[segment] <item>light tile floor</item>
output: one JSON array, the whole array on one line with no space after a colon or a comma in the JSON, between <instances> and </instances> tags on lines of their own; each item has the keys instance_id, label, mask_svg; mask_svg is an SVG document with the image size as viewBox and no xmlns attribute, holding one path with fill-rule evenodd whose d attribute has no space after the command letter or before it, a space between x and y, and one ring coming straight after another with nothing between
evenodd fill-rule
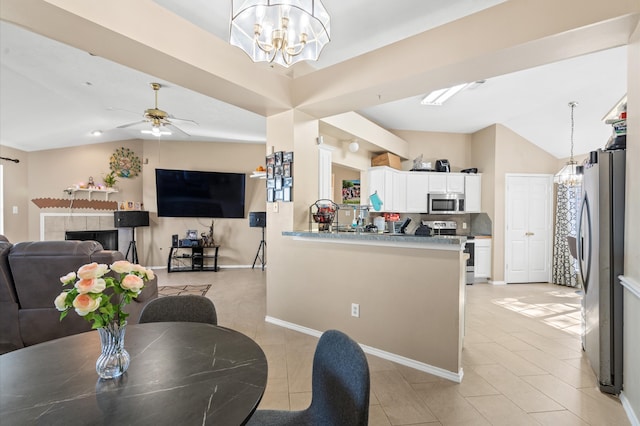
<instances>
[{"instance_id":1,"label":"light tile floor","mask_svg":"<svg viewBox=\"0 0 640 426\"><path fill-rule=\"evenodd\" d=\"M580 334L580 295L573 289L547 284L528 284L501 286L477 284L467 287L466 331L463 357L464 379L458 384L372 356L368 355L372 386L369 425L629 425L628 420L618 399L602 393L597 388L595 378L581 349ZM258 269L223 269L218 272L168 273L164 270L157 270L160 285L213 284L207 295L213 300L218 312L219 324L241 331L258 342L266 354L269 364L268 386L259 408L302 410L310 403L312 359L317 339L303 334L265 323L265 273Z\"/></svg>"}]
</instances>

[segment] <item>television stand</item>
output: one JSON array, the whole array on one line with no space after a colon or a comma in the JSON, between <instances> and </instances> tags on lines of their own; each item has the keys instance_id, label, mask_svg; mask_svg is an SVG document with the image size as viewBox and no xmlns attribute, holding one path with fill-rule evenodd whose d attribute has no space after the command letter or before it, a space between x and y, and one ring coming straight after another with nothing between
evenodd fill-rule
<instances>
[{"instance_id":1,"label":"television stand","mask_svg":"<svg viewBox=\"0 0 640 426\"><path fill-rule=\"evenodd\" d=\"M171 246L168 260L168 273L175 272L212 271L218 272L218 255L219 245L215 245L210 247L198 246ZM213 259L213 266L207 263L207 259Z\"/></svg>"}]
</instances>

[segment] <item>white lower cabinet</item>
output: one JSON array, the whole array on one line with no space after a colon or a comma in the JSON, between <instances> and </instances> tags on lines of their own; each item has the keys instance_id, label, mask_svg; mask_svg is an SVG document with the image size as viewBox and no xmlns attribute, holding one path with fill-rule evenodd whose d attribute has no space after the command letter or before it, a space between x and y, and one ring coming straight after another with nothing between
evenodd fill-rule
<instances>
[{"instance_id":1,"label":"white lower cabinet","mask_svg":"<svg viewBox=\"0 0 640 426\"><path fill-rule=\"evenodd\" d=\"M491 238L476 238L474 241L475 246L474 267L474 276L477 278L491 278Z\"/></svg>"}]
</instances>

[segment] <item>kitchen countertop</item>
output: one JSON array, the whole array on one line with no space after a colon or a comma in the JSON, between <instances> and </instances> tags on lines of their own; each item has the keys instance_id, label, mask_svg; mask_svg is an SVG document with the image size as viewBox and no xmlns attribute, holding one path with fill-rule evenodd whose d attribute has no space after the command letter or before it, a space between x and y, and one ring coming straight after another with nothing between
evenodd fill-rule
<instances>
[{"instance_id":1,"label":"kitchen countertop","mask_svg":"<svg viewBox=\"0 0 640 426\"><path fill-rule=\"evenodd\" d=\"M299 239L314 240L320 242L329 242L359 244L378 245L388 245L404 247L427 248L445 250L462 250L467 238L463 236L419 236L404 234L377 233L337 232L288 231L283 231L281 235L293 237Z\"/></svg>"}]
</instances>

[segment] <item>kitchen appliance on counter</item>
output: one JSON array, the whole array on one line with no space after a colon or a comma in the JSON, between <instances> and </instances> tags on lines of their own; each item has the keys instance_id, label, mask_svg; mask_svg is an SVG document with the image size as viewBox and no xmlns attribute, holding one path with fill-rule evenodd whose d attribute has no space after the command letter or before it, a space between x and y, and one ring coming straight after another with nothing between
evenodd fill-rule
<instances>
[{"instance_id":1,"label":"kitchen appliance on counter","mask_svg":"<svg viewBox=\"0 0 640 426\"><path fill-rule=\"evenodd\" d=\"M428 193L428 214L457 214L465 212L465 206L464 202L465 197L463 193Z\"/></svg>"},{"instance_id":2,"label":"kitchen appliance on counter","mask_svg":"<svg viewBox=\"0 0 640 426\"><path fill-rule=\"evenodd\" d=\"M422 221L418 229L416 230L415 235L422 236L457 236L457 223L454 221ZM466 236L467 240L463 252L469 254L466 264L466 269L465 280L467 285L470 285L474 283L475 275L475 241L473 236Z\"/></svg>"},{"instance_id":3,"label":"kitchen appliance on counter","mask_svg":"<svg viewBox=\"0 0 640 426\"><path fill-rule=\"evenodd\" d=\"M448 160L446 159L439 159L441 160L436 160L436 171L439 172L450 172L450 164Z\"/></svg>"},{"instance_id":4,"label":"kitchen appliance on counter","mask_svg":"<svg viewBox=\"0 0 640 426\"><path fill-rule=\"evenodd\" d=\"M618 276L623 275L624 257L625 171L626 164L625 149L615 151L595 151L591 153L589 163L583 167L582 197L577 234L577 245L578 267L585 291L583 299L583 312L584 322L583 347L597 378L601 392L617 394L621 391L623 379L623 289Z\"/></svg>"}]
</instances>

